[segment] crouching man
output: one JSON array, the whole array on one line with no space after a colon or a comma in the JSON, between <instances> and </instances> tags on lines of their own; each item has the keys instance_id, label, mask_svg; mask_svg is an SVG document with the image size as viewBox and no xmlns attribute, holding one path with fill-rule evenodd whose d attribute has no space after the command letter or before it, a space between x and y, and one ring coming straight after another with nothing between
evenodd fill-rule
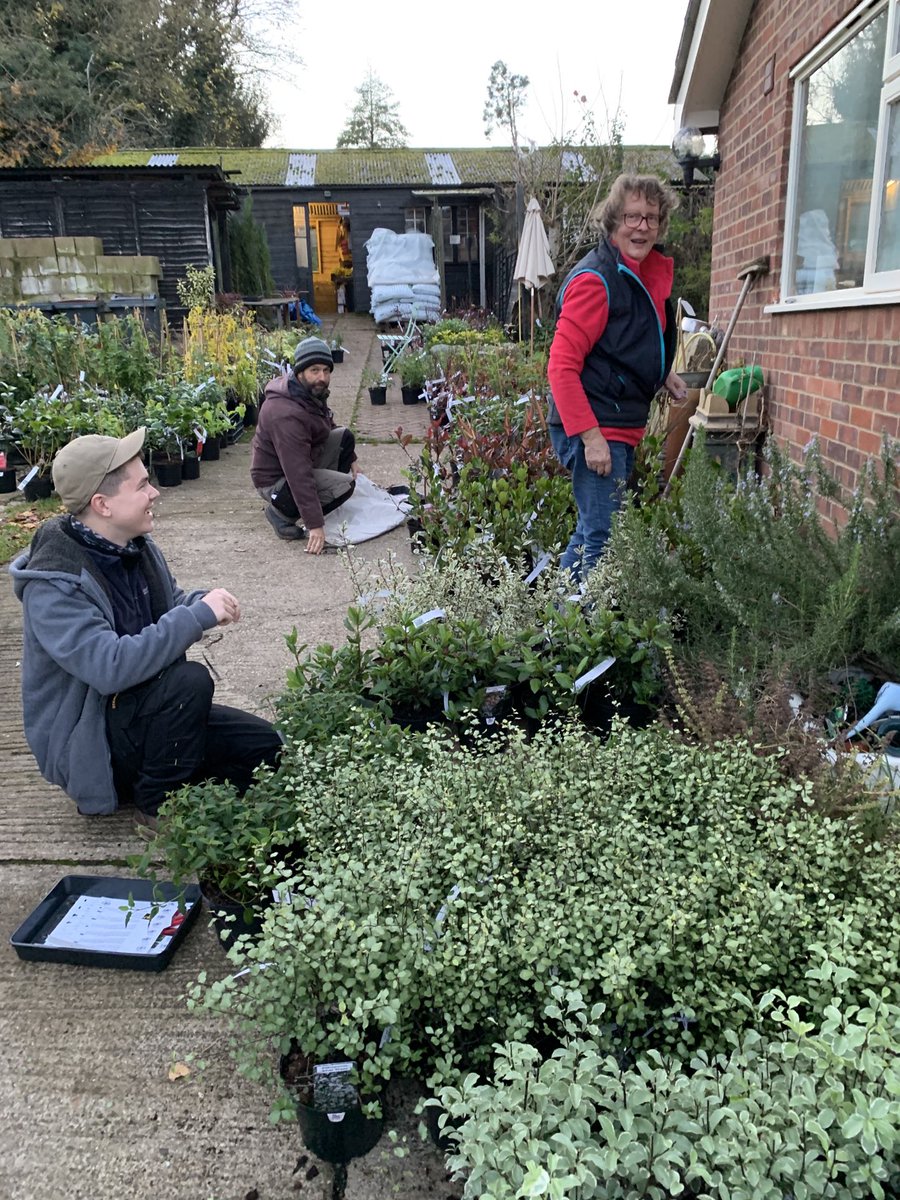
<instances>
[{"instance_id":1,"label":"crouching man","mask_svg":"<svg viewBox=\"0 0 900 1200\"><path fill-rule=\"evenodd\" d=\"M168 792L184 784L209 779L233 782L241 794L249 786L256 765L277 763L282 741L274 727L262 718L212 702L214 684L204 665L186 659L184 652L208 630L240 619L239 601L224 588L183 593L152 538L154 489L140 455L145 433L143 427L121 439L96 435L76 438L57 454L52 469L55 488L68 512L39 527L30 546L10 567L15 593L24 606L22 691L25 735L44 778L66 790L84 815L113 813L121 802L134 802L139 823L155 828L158 811Z\"/></svg>"},{"instance_id":2,"label":"crouching man","mask_svg":"<svg viewBox=\"0 0 900 1200\"><path fill-rule=\"evenodd\" d=\"M354 434L348 429L335 426L333 415L327 404L333 361L329 346L321 338L309 337L300 342L294 354L292 375L279 377L267 384L252 445L251 482L267 505L265 515L279 539L298 541L307 537L306 553L321 554L325 546L324 515L336 509L353 494L357 472Z\"/></svg>"}]
</instances>

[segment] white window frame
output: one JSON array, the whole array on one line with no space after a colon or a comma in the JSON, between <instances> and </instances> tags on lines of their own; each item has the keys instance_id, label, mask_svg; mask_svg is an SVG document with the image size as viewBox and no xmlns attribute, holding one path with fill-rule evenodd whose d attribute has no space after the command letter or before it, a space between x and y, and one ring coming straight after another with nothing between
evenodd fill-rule
<instances>
[{"instance_id":1,"label":"white window frame","mask_svg":"<svg viewBox=\"0 0 900 1200\"><path fill-rule=\"evenodd\" d=\"M864 0L853 8L821 42L792 69L790 76L794 84L794 101L783 251L783 264L789 264L795 260L800 152L805 129L806 85L811 75L855 36L859 29L887 9L886 49L877 130L872 192L863 283L860 287L806 294L793 294L786 291L788 280L793 284L793 273L783 268L780 303L768 307L765 311L791 311L892 303L900 303L900 271L878 272L874 270L887 158L887 134L889 109L892 103L900 104L900 0Z\"/></svg>"}]
</instances>

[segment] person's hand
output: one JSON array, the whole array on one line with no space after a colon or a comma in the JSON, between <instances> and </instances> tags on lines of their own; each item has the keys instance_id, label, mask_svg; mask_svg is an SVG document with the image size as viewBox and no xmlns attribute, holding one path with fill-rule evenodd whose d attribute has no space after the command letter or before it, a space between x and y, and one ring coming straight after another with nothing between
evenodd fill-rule
<instances>
[{"instance_id":1,"label":"person's hand","mask_svg":"<svg viewBox=\"0 0 900 1200\"><path fill-rule=\"evenodd\" d=\"M229 592L222 588L216 588L207 593L203 597L204 602L210 607L216 617L218 625L222 626L237 622L240 618L240 605L236 598Z\"/></svg>"},{"instance_id":2,"label":"person's hand","mask_svg":"<svg viewBox=\"0 0 900 1200\"><path fill-rule=\"evenodd\" d=\"M354 460L350 466L350 472L354 480L359 475L360 471L358 460Z\"/></svg>"},{"instance_id":3,"label":"person's hand","mask_svg":"<svg viewBox=\"0 0 900 1200\"><path fill-rule=\"evenodd\" d=\"M310 529L308 533L307 545L305 551L307 553L318 555L322 553L325 547L325 533L324 526L316 529Z\"/></svg>"},{"instance_id":4,"label":"person's hand","mask_svg":"<svg viewBox=\"0 0 900 1200\"><path fill-rule=\"evenodd\" d=\"M665 388L674 399L679 400L684 400L687 396L688 387L684 380L673 370L669 374L666 379L664 384Z\"/></svg>"},{"instance_id":5,"label":"person's hand","mask_svg":"<svg viewBox=\"0 0 900 1200\"><path fill-rule=\"evenodd\" d=\"M584 445L585 462L588 469L602 476L610 474L612 470L611 456L608 442L597 427L580 434Z\"/></svg>"}]
</instances>

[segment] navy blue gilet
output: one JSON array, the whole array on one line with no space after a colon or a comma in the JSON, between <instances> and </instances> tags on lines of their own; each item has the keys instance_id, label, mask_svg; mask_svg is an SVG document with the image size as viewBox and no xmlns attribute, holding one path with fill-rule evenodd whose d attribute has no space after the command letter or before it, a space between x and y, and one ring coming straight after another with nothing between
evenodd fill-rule
<instances>
[{"instance_id":1,"label":"navy blue gilet","mask_svg":"<svg viewBox=\"0 0 900 1200\"><path fill-rule=\"evenodd\" d=\"M608 240L604 240L576 264L563 281L556 300L557 316L561 312L567 286L578 275L590 273L599 277L606 289L608 304L607 327L586 358L580 378L592 410L600 426L620 428L641 428L646 424L652 399L668 375L674 358L674 315L670 302L666 301L666 325L664 330L651 296L643 282L623 261L618 251ZM562 423L552 403L549 418L551 424Z\"/></svg>"}]
</instances>

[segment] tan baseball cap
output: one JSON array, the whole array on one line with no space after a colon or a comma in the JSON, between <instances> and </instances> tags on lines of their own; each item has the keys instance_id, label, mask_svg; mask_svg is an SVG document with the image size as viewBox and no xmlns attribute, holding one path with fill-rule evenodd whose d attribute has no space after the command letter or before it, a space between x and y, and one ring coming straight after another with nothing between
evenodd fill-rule
<instances>
[{"instance_id":1,"label":"tan baseball cap","mask_svg":"<svg viewBox=\"0 0 900 1200\"><path fill-rule=\"evenodd\" d=\"M52 474L54 488L68 511L73 514L82 511L98 491L105 477L112 471L125 464L140 454L145 438L145 427L141 427L122 438L100 435L86 435L76 438L61 449L53 459Z\"/></svg>"}]
</instances>

